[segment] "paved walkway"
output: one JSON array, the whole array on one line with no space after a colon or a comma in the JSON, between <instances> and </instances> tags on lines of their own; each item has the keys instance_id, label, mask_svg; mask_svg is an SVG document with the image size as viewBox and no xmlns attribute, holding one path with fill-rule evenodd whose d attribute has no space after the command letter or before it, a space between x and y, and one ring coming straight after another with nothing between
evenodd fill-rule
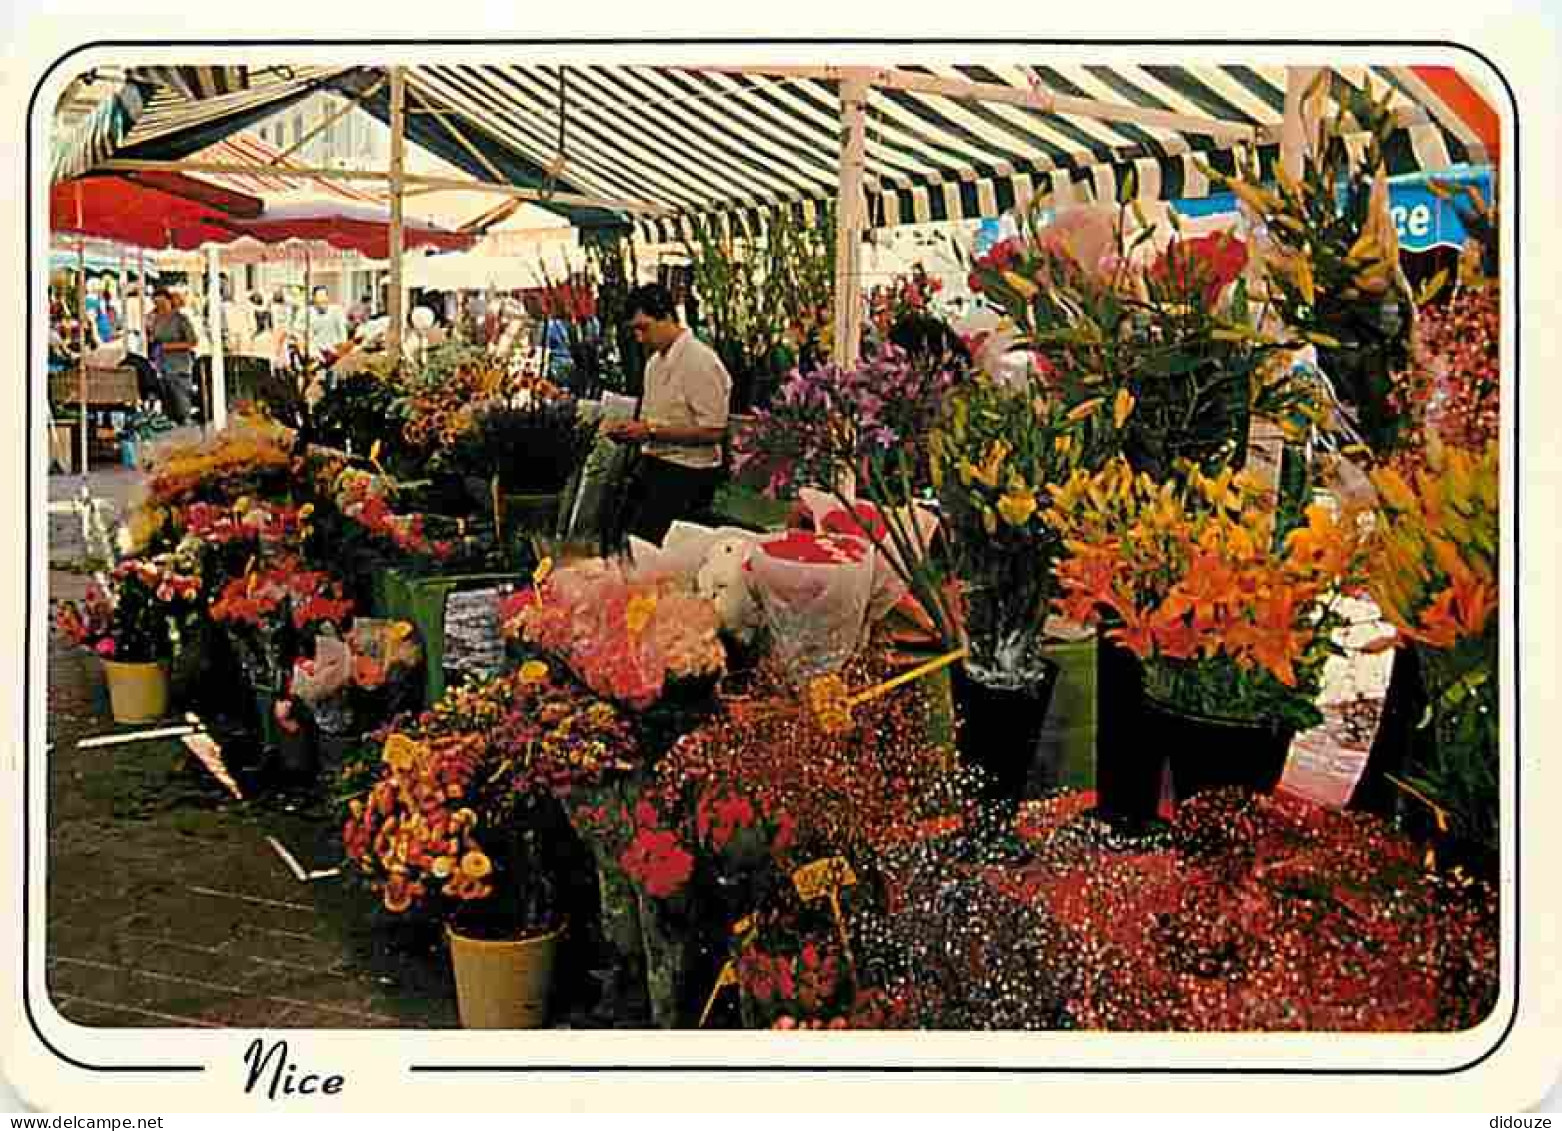
<instances>
[{"instance_id":1,"label":"paved walkway","mask_svg":"<svg viewBox=\"0 0 1562 1131\"><path fill-rule=\"evenodd\" d=\"M267 840L275 837L310 872L336 866L340 851L335 816L319 794L289 794L267 781L254 749L235 735L244 720L213 713L207 725L223 742L228 766L248 799L238 802L177 739L81 750L76 743L86 737L149 728L114 725L97 663L50 635L48 676L48 880L46 898L47 985L52 1001L66 1019L93 1026L374 1028L455 1026L454 987L440 939L383 921L372 897L338 875L301 884ZM50 515L50 564L78 563L86 553L78 516ZM92 474L91 491L124 513L141 476L127 468ZM86 574L50 569L49 601L81 596L89 580ZM51 500L79 494L79 476L51 476Z\"/></svg>"}]
</instances>

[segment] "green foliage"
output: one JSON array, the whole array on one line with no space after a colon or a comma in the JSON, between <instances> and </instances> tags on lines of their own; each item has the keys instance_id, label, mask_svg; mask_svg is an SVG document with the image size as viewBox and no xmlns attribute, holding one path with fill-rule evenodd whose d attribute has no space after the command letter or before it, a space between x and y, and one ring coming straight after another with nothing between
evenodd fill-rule
<instances>
[{"instance_id":1,"label":"green foliage","mask_svg":"<svg viewBox=\"0 0 1562 1131\"><path fill-rule=\"evenodd\" d=\"M740 410L766 402L772 381L794 363L802 349L817 348L817 337L833 300L835 222L833 210L828 209L814 226L795 225L772 218L757 238L738 240L716 231L714 222L698 216L690 219L694 240L684 239L703 316L709 328L710 340L734 380L733 408Z\"/></svg>"}]
</instances>

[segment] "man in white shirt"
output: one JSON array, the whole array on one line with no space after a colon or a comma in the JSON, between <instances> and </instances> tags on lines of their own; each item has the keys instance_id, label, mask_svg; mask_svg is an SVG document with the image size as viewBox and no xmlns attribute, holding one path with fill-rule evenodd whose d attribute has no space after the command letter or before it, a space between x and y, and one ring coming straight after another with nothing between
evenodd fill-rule
<instances>
[{"instance_id":1,"label":"man in white shirt","mask_svg":"<svg viewBox=\"0 0 1562 1131\"><path fill-rule=\"evenodd\" d=\"M307 335L309 352L317 357L323 352L333 352L348 339L348 331L345 318L340 309L329 304L329 290L323 286L316 286L313 292L311 305L307 307L294 331L296 337L302 345Z\"/></svg>"},{"instance_id":2,"label":"man in white shirt","mask_svg":"<svg viewBox=\"0 0 1562 1131\"><path fill-rule=\"evenodd\" d=\"M722 444L727 428L732 380L716 353L680 324L670 293L660 284L637 287L627 299L631 330L649 352L638 419L610 424L603 431L611 439L642 444L642 456L630 485L626 505L627 532L659 544L674 520L695 516L710 506L722 473Z\"/></svg>"}]
</instances>

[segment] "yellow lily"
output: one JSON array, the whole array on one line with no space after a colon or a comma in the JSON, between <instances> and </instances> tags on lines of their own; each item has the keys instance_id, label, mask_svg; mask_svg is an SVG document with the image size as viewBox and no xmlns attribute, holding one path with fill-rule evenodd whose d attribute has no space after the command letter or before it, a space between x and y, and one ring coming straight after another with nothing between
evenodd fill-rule
<instances>
[{"instance_id":1,"label":"yellow lily","mask_svg":"<svg viewBox=\"0 0 1562 1131\"><path fill-rule=\"evenodd\" d=\"M1114 428L1121 430L1135 405L1135 397L1125 388L1119 390L1114 401Z\"/></svg>"},{"instance_id":2,"label":"yellow lily","mask_svg":"<svg viewBox=\"0 0 1562 1131\"><path fill-rule=\"evenodd\" d=\"M1021 490L1012 490L1003 496L997 503L997 510L1006 522L1015 527L1023 527L1037 509L1038 503L1035 494L1028 486Z\"/></svg>"}]
</instances>

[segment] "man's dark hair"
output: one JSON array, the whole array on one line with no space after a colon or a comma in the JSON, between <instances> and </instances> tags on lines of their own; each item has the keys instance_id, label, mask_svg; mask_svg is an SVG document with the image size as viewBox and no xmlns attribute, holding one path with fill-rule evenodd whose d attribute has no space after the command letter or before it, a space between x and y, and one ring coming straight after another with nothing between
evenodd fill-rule
<instances>
[{"instance_id":1,"label":"man's dark hair","mask_svg":"<svg viewBox=\"0 0 1562 1131\"><path fill-rule=\"evenodd\" d=\"M888 335L889 342L904 351L914 363L967 365L971 362L970 352L958 335L943 321L926 313L910 312L903 315L895 322Z\"/></svg>"},{"instance_id":2,"label":"man's dark hair","mask_svg":"<svg viewBox=\"0 0 1562 1131\"><path fill-rule=\"evenodd\" d=\"M664 285L657 283L639 285L629 293L626 302L626 314L630 319L638 312L654 319L676 318L675 304L671 293Z\"/></svg>"},{"instance_id":3,"label":"man's dark hair","mask_svg":"<svg viewBox=\"0 0 1562 1131\"><path fill-rule=\"evenodd\" d=\"M158 286L151 292L154 299L159 297L167 299L172 299L172 292L168 287Z\"/></svg>"}]
</instances>

